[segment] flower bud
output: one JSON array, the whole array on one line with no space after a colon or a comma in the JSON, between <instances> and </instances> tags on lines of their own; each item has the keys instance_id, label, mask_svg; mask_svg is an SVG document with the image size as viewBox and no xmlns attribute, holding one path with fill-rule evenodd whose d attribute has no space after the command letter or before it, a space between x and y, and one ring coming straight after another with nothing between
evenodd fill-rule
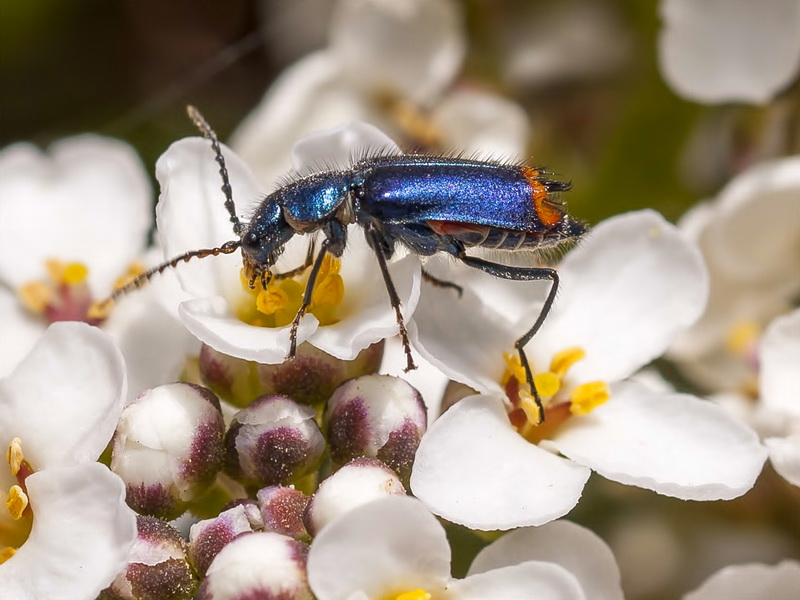
<instances>
[{"instance_id":1,"label":"flower bud","mask_svg":"<svg viewBox=\"0 0 800 600\"><path fill-rule=\"evenodd\" d=\"M257 506L254 501L245 501L223 511L216 518L200 521L192 526L189 535L189 556L193 565L200 575L204 576L211 563L224 546L243 533L249 533L263 528L263 522Z\"/></svg>"},{"instance_id":2,"label":"flower bud","mask_svg":"<svg viewBox=\"0 0 800 600\"><path fill-rule=\"evenodd\" d=\"M306 580L306 563L308 548L306 544L272 532L258 532L240 536L224 547L211 564L198 594L198 600L236 600L246 598L279 598L283 600L314 600Z\"/></svg>"},{"instance_id":3,"label":"flower bud","mask_svg":"<svg viewBox=\"0 0 800 600\"><path fill-rule=\"evenodd\" d=\"M273 531L305 542L310 538L303 521L303 517L311 498L302 492L291 487L277 486L272 486L260 489L257 494L257 501L261 509L261 513L265 531Z\"/></svg>"},{"instance_id":4,"label":"flower bud","mask_svg":"<svg viewBox=\"0 0 800 600\"><path fill-rule=\"evenodd\" d=\"M356 457L364 456L378 459L397 473L403 482L408 483L416 450L427 425L427 411L419 392L402 379L386 375L368 375L345 382L334 393L327 404L326 423L331 456L335 469Z\"/></svg>"},{"instance_id":5,"label":"flower bud","mask_svg":"<svg viewBox=\"0 0 800 600\"><path fill-rule=\"evenodd\" d=\"M308 531L314 536L326 525L342 515L359 506L380 498L392 495L405 495L406 491L397 475L380 461L369 458L359 458L352 461L321 482L306 511L305 524Z\"/></svg>"},{"instance_id":6,"label":"flower bud","mask_svg":"<svg viewBox=\"0 0 800 600\"><path fill-rule=\"evenodd\" d=\"M222 398L238 407L245 407L257 396L279 394L288 396L297 402L313 406L324 403L339 385L350 378L377 372L381 363L384 345L382 341L361 351L354 360L348 361L336 358L307 343L301 344L294 359L275 365L257 363L225 355L205 345L200 349L199 366L204 383Z\"/></svg>"},{"instance_id":7,"label":"flower bud","mask_svg":"<svg viewBox=\"0 0 800 600\"><path fill-rule=\"evenodd\" d=\"M307 406L302 406L281 395L261 396L248 406L235 414L225 437L225 468L227 473L251 491L267 486L291 483L316 470L325 450L325 440L315 420L315 411Z\"/></svg>"},{"instance_id":8,"label":"flower bud","mask_svg":"<svg viewBox=\"0 0 800 600\"><path fill-rule=\"evenodd\" d=\"M137 516L137 538L132 548L128 566L99 597L102 600L187 600L193 597L198 585L186 555L186 544L177 531L172 526L158 518L147 516Z\"/></svg>"},{"instance_id":9,"label":"flower bud","mask_svg":"<svg viewBox=\"0 0 800 600\"><path fill-rule=\"evenodd\" d=\"M188 383L176 383L158 387L140 394L123 412L113 440L111 467L126 483L128 505L138 512L170 519L177 517L184 511L188 503L200 496L214 480L223 463L223 438L224 426L218 399L207 389Z\"/></svg>"}]
</instances>

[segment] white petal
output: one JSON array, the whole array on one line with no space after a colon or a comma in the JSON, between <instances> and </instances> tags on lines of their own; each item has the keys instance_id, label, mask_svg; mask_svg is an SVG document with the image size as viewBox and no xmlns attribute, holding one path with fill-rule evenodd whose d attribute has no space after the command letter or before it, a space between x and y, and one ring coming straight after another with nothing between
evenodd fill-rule
<instances>
[{"instance_id":1,"label":"white petal","mask_svg":"<svg viewBox=\"0 0 800 600\"><path fill-rule=\"evenodd\" d=\"M751 488L760 472L766 456L755 433L715 404L684 394L660 394L632 381L612 386L612 398L585 417L573 419L548 442L561 453L614 481L653 490L663 495L695 500L731 499L741 495Z\"/></svg>"},{"instance_id":2,"label":"white petal","mask_svg":"<svg viewBox=\"0 0 800 600\"><path fill-rule=\"evenodd\" d=\"M51 325L31 352L20 364L11 376L0 382L0 442L5 447L13 436L21 438L26 459L38 470L50 467L96 460L110 440L123 406L126 393L125 367L122 355L110 336L98 329L79 322L62 322Z\"/></svg>"},{"instance_id":3,"label":"white petal","mask_svg":"<svg viewBox=\"0 0 800 600\"><path fill-rule=\"evenodd\" d=\"M766 330L761 342L761 367L760 378L761 400L765 407L800 419L800 347L800 308L789 314L775 319Z\"/></svg>"},{"instance_id":4,"label":"white petal","mask_svg":"<svg viewBox=\"0 0 800 600\"><path fill-rule=\"evenodd\" d=\"M45 330L46 326L43 320L34 317L23 308L15 294L0 285L0 329L3 333L3 338L0 344L0 378L7 377L34 346Z\"/></svg>"},{"instance_id":5,"label":"white petal","mask_svg":"<svg viewBox=\"0 0 800 600\"><path fill-rule=\"evenodd\" d=\"M718 600L722 598L728 598L732 600L795 600L800 586L800 562L787 560L775 565L750 564L729 566L715 573L697 589L683 597L684 600Z\"/></svg>"},{"instance_id":6,"label":"white petal","mask_svg":"<svg viewBox=\"0 0 800 600\"><path fill-rule=\"evenodd\" d=\"M698 319L704 308L708 292L708 280L705 266L697 249L687 241L679 231L655 212L645 210L607 219L590 232L583 243L566 257L559 267L562 284L552 313L527 347L532 363L548 365L552 356L568 346L578 346L586 350L586 358L573 366L568 374L571 381L584 382L597 380L616 381L628 376L664 352L679 332Z\"/></svg>"},{"instance_id":7,"label":"white petal","mask_svg":"<svg viewBox=\"0 0 800 600\"><path fill-rule=\"evenodd\" d=\"M800 66L800 6L795 0L771 0L759 3L725 0L706 0L700 3L689 0L662 0L660 10L664 25L659 41L659 61L662 74L676 92L691 100L710 103L725 102L765 103L790 83Z\"/></svg>"},{"instance_id":8,"label":"white petal","mask_svg":"<svg viewBox=\"0 0 800 600\"><path fill-rule=\"evenodd\" d=\"M231 137L231 146L252 167L265 189L272 189L278 177L288 172L291 166L291 150L297 139L303 135L337 126L343 122L366 119L371 114L363 99L343 82L339 64L330 51L324 50L309 55L285 70L272 86L256 109L247 116Z\"/></svg>"},{"instance_id":9,"label":"white petal","mask_svg":"<svg viewBox=\"0 0 800 600\"><path fill-rule=\"evenodd\" d=\"M395 312L391 305L377 260L372 250L368 248L362 234L351 227L348 246L342 260L341 275L345 283L345 294L339 309L343 317L338 323L318 328L309 339L310 343L328 353L344 360L353 360L361 350L382 339L393 336L399 331ZM401 312L405 320L409 319L417 306L420 289L420 273L419 260L414 256L407 256L389 264L389 272L401 302Z\"/></svg>"},{"instance_id":10,"label":"white petal","mask_svg":"<svg viewBox=\"0 0 800 600\"><path fill-rule=\"evenodd\" d=\"M523 528L506 534L485 548L476 556L469 570L469 574L482 573L505 566L531 561L541 561L560 565L576 579L587 596L595 600L620 600L624 598L620 581L620 573L613 555L605 542L590 530L565 520L560 520L537 527Z\"/></svg>"},{"instance_id":11,"label":"white petal","mask_svg":"<svg viewBox=\"0 0 800 600\"><path fill-rule=\"evenodd\" d=\"M432 119L441 134L445 148L457 149L465 155L485 160L499 160L505 162L518 162L527 158L526 151L529 139L529 127L527 114L519 105L494 94L471 88L459 88L450 93L437 105L432 114Z\"/></svg>"},{"instance_id":12,"label":"white petal","mask_svg":"<svg viewBox=\"0 0 800 600\"><path fill-rule=\"evenodd\" d=\"M466 46L458 5L452 1L405 0L400 3L383 0L346 0L338 4L332 18L331 33L331 48L349 83L368 94L391 93L418 103L428 103L441 93L456 75L465 52Z\"/></svg>"},{"instance_id":13,"label":"white petal","mask_svg":"<svg viewBox=\"0 0 800 600\"><path fill-rule=\"evenodd\" d=\"M768 448L771 463L777 472L785 479L794 485L800 487L800 433L783 438L768 438L763 441Z\"/></svg>"},{"instance_id":14,"label":"white petal","mask_svg":"<svg viewBox=\"0 0 800 600\"><path fill-rule=\"evenodd\" d=\"M354 160L364 156L400 154L401 150L394 141L376 127L363 121L355 121L333 128L309 134L298 140L292 147L292 164L294 171L302 173L338 169L344 170L352 168Z\"/></svg>"},{"instance_id":15,"label":"white petal","mask_svg":"<svg viewBox=\"0 0 800 600\"><path fill-rule=\"evenodd\" d=\"M714 205L714 215L700 241L712 268L721 268L727 277L744 284L791 285L796 291L800 275L800 264L796 257L798 240L800 240L800 220L788 217L800 212L800 156L791 156L762 163L748 169L732 180L720 193Z\"/></svg>"},{"instance_id":16,"label":"white petal","mask_svg":"<svg viewBox=\"0 0 800 600\"><path fill-rule=\"evenodd\" d=\"M464 287L460 298L455 290L427 284L422 286L419 306L409 327L409 333L414 347L432 364L452 379L468 385L481 392L492 394L504 394L499 383L506 368L503 352L513 352L514 335L511 331L511 326L492 310L485 306L470 288Z\"/></svg>"},{"instance_id":17,"label":"white petal","mask_svg":"<svg viewBox=\"0 0 800 600\"><path fill-rule=\"evenodd\" d=\"M433 515L417 500L404 496L399 496L374 501L355 509L329 525L314 538L308 558L308 581L318 600L345 600L360 592L367 598L382 598L393 592L418 589L432 591L443 588L449 578L450 566L450 550L444 530Z\"/></svg>"},{"instance_id":18,"label":"white petal","mask_svg":"<svg viewBox=\"0 0 800 600\"><path fill-rule=\"evenodd\" d=\"M144 249L152 222L152 193L150 184L140 160L130 146L118 140L91 135L61 139L52 145L46 155L29 144L17 144L6 149L0 155L0 278L15 287L32 280L46 278L44 260L54 258L69 262L81 262L89 267L89 283L95 294L102 296ZM36 243L30 243L32 230L36 232ZM32 214L36 215L35 225L30 224Z\"/></svg>"},{"instance_id":19,"label":"white petal","mask_svg":"<svg viewBox=\"0 0 800 600\"><path fill-rule=\"evenodd\" d=\"M490 396L472 396L458 402L433 423L422 439L417 452L410 483L413 493L435 513L451 521L477 529L490 530L542 524L564 515L576 505L589 474L589 470L552 454L524 440L510 425L501 401Z\"/></svg>"},{"instance_id":20,"label":"white petal","mask_svg":"<svg viewBox=\"0 0 800 600\"><path fill-rule=\"evenodd\" d=\"M286 359L290 346L290 325L280 328L258 327L243 322L231 313L230 305L219 296L183 302L179 308L179 314L186 328L199 339L220 352L236 357L267 364L280 364ZM307 340L317 328L319 323L312 314L306 314L301 321L297 335L298 344Z\"/></svg>"},{"instance_id":21,"label":"white petal","mask_svg":"<svg viewBox=\"0 0 800 600\"><path fill-rule=\"evenodd\" d=\"M124 486L121 480L98 462L79 465L51 468L33 474L25 480L35 518L29 538L12 558L0 566L0 598L46 598L50 600L76 600L95 597L128 565L128 556L136 536L135 514L124 502Z\"/></svg>"},{"instance_id":22,"label":"white petal","mask_svg":"<svg viewBox=\"0 0 800 600\"><path fill-rule=\"evenodd\" d=\"M448 585L448 591L459 600L484 600L489 598L507 600L529 600L533 598L537 600L584 600L595 597L593 589L590 597L585 594L575 577L560 565L542 562L530 561L520 564L496 569L488 572L472 575L463 580L455 581Z\"/></svg>"},{"instance_id":23,"label":"white petal","mask_svg":"<svg viewBox=\"0 0 800 600\"><path fill-rule=\"evenodd\" d=\"M221 186L221 180L210 142L201 138L187 138L173 143L157 162L156 175L161 185L161 193L157 209L157 217L160 240L167 259L191 250L216 247L235 239ZM178 265L176 272L183 289L197 297L205 297L240 289L239 273L241 268L241 258L237 252ZM263 193L252 172L230 149L223 145L222 150L226 163L238 215L249 215L260 203Z\"/></svg>"}]
</instances>

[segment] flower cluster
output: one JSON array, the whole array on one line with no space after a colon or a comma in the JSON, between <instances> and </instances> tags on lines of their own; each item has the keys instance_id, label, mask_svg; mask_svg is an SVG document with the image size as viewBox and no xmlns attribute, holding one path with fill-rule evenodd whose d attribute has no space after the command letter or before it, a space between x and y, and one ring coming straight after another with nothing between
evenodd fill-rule
<instances>
[{"instance_id":1,"label":"flower cluster","mask_svg":"<svg viewBox=\"0 0 800 600\"><path fill-rule=\"evenodd\" d=\"M420 600L514 598L622 600L632 577L614 543L615 531L592 510L634 516L636 502L693 501L682 508L750 497L768 458L772 489L800 486L800 330L798 249L800 198L800 160L795 155L741 170L714 200L696 206L675 226L655 210L634 210L603 219L573 245L547 255L462 248L469 235L493 236L491 213L477 223L431 213L406 223L395 215L355 215L350 198L322 216L326 189L303 206L279 205L291 235L253 271L254 252L239 223L268 221L266 194L353 171L365 159L395 160L410 153L441 155L452 146L523 174L539 220L568 222L540 179L552 174L518 166L528 143L528 116L516 102L476 87L459 75L467 49L460 6L451 0L340 0L334 9L328 46L290 66L226 145L193 113L205 136L177 140L154 166L160 192L153 224L148 176L123 142L90 135L63 140L44 153L25 143L0 152L0 441L7 454L0 481L6 503L0 514L0 599L111 600L153 599ZM718 6L696 19L685 0L662 1L661 69L670 85L706 102L729 97L764 103L788 81L798 48L781 44L781 64L742 89L742 77L722 71L716 87L683 79L690 42ZM800 587L800 562L787 559L774 564L715 565L680 587L685 599L789 597ZM518 76L549 53L526 42ZM532 267L558 269L555 280L528 280ZM25 216L33 205L40 209L34 245ZM618 66L622 45L594 58ZM775 0L790 26L800 14ZM97 301L145 285L112 304ZM432 238L449 256L425 251ZM156 225L156 243L148 248L148 230ZM343 253L325 250L340 241Z\"/></svg>"}]
</instances>

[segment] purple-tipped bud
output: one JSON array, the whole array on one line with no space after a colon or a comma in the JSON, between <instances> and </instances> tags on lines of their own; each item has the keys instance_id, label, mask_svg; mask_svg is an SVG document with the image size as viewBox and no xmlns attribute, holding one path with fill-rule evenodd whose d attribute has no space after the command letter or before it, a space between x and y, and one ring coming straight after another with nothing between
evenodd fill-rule
<instances>
[{"instance_id":1,"label":"purple-tipped bud","mask_svg":"<svg viewBox=\"0 0 800 600\"><path fill-rule=\"evenodd\" d=\"M420 393L409 384L400 378L384 375L368 375L345 382L334 393L327 404L326 419L329 446L335 469L351 460L360 456L376 458L394 470L404 482L408 482L416 451L427 424L427 411Z\"/></svg>"},{"instance_id":2,"label":"purple-tipped bud","mask_svg":"<svg viewBox=\"0 0 800 600\"><path fill-rule=\"evenodd\" d=\"M272 532L258 532L240 536L223 548L208 569L198 595L198 600L241 600L245 599L282 600L314 600L306 579L306 563L308 548L306 544Z\"/></svg>"},{"instance_id":3,"label":"purple-tipped bud","mask_svg":"<svg viewBox=\"0 0 800 600\"><path fill-rule=\"evenodd\" d=\"M316 470L325 450L325 440L315 420L315 411L307 406L301 406L283 395L262 396L235 414L225 438L225 471L251 491L272 485L289 484Z\"/></svg>"},{"instance_id":4,"label":"purple-tipped bud","mask_svg":"<svg viewBox=\"0 0 800 600\"><path fill-rule=\"evenodd\" d=\"M193 565L200 575L204 576L210 564L221 550L236 537L245 533L251 533L263 527L260 512L255 502L248 501L236 505L220 513L218 517L198 522L192 526L189 535L189 556Z\"/></svg>"},{"instance_id":5,"label":"purple-tipped bud","mask_svg":"<svg viewBox=\"0 0 800 600\"><path fill-rule=\"evenodd\" d=\"M310 537L305 527L303 520L304 515L311 498L302 492L291 487L277 486L273 486L260 489L257 494L257 501L260 507L265 531L273 531L306 542Z\"/></svg>"},{"instance_id":6,"label":"purple-tipped bud","mask_svg":"<svg viewBox=\"0 0 800 600\"><path fill-rule=\"evenodd\" d=\"M257 396L278 394L288 396L300 403L314 406L324 403L341 383L354 377L377 372L382 361L384 344L379 342L365 349L353 360L347 361L336 358L307 343L299 345L296 358L277 365L260 364L228 356L204 345L200 352L199 367L204 383L227 401L239 407L247 406Z\"/></svg>"},{"instance_id":7,"label":"purple-tipped bud","mask_svg":"<svg viewBox=\"0 0 800 600\"><path fill-rule=\"evenodd\" d=\"M131 551L129 564L125 571L116 577L111 586L100 594L100 600L187 600L193 597L198 585L186 555L186 544L178 532L172 526L158 518L146 516L137 516L137 539Z\"/></svg>"},{"instance_id":8,"label":"purple-tipped bud","mask_svg":"<svg viewBox=\"0 0 800 600\"><path fill-rule=\"evenodd\" d=\"M138 512L170 519L177 517L184 511L188 503L200 496L214 480L223 463L223 441L224 425L217 397L206 388L186 383L177 383L162 386L146 391L138 397L123 411L113 441L111 467L126 483L127 503Z\"/></svg>"},{"instance_id":9,"label":"purple-tipped bud","mask_svg":"<svg viewBox=\"0 0 800 600\"><path fill-rule=\"evenodd\" d=\"M392 495L405 495L406 491L398 476L384 464L377 460L369 458L359 458L352 461L321 482L309 505L304 519L307 530L314 536L325 526L344 514L357 507L377 499Z\"/></svg>"}]
</instances>

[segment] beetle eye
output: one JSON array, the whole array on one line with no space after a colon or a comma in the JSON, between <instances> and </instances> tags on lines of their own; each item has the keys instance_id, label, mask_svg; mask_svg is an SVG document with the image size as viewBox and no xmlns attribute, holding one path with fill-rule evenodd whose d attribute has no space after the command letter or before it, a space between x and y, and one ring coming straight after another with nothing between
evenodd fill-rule
<instances>
[{"instance_id":1,"label":"beetle eye","mask_svg":"<svg viewBox=\"0 0 800 600\"><path fill-rule=\"evenodd\" d=\"M244 234L241 241L241 245L243 250L249 254L253 255L258 253L261 246L259 236L254 232L251 231Z\"/></svg>"}]
</instances>

